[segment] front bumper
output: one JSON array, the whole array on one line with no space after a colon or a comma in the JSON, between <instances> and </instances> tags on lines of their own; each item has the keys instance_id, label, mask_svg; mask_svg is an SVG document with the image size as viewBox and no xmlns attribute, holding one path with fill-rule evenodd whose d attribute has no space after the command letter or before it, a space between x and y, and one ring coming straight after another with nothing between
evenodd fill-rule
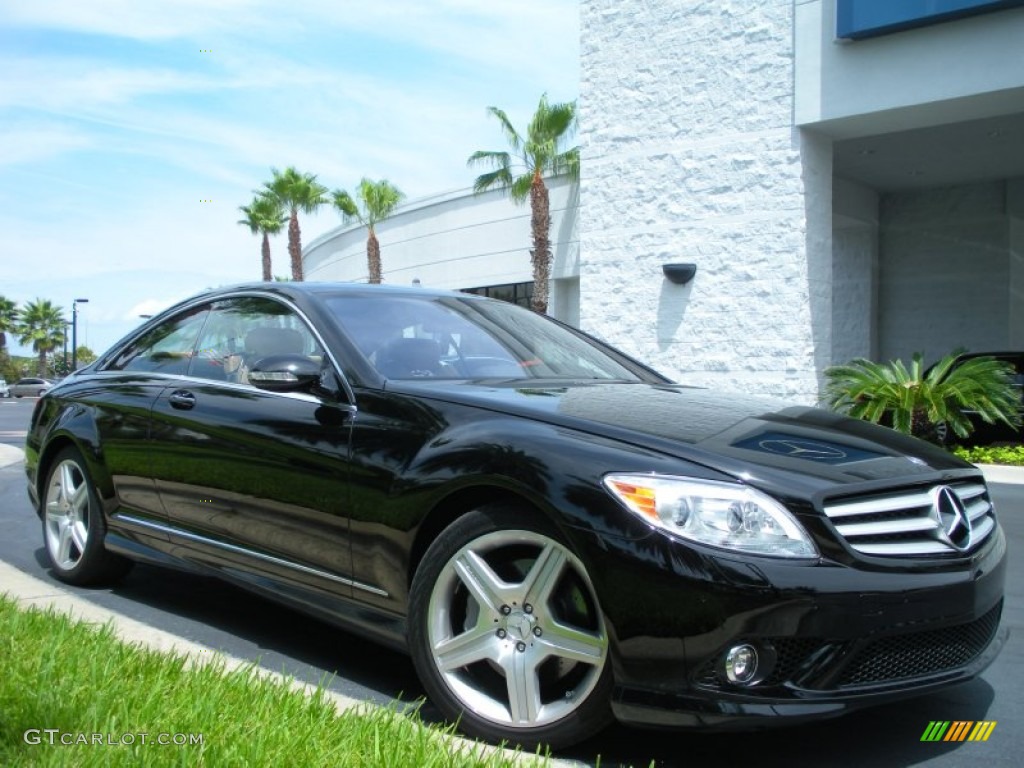
<instances>
[{"instance_id":1,"label":"front bumper","mask_svg":"<svg viewBox=\"0 0 1024 768\"><path fill-rule=\"evenodd\" d=\"M725 557L684 548L662 536L617 544L623 549L612 557L627 559L626 568L605 569L595 582L614 635L612 660L615 678L613 709L619 721L644 726L742 730L794 723L840 715L854 709L932 692L973 679L995 659L1008 634L999 628L1006 568L1006 540L999 527L971 557L955 562L903 562L884 568L833 563L803 564ZM742 643L756 647L761 668L754 684L743 685L728 681L724 662L729 649ZM594 554L607 562L611 542L605 537Z\"/></svg>"}]
</instances>

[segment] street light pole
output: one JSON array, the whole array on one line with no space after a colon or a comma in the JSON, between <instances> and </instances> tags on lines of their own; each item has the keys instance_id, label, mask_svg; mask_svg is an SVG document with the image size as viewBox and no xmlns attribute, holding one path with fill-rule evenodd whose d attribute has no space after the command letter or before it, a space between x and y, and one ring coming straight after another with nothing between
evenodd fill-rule
<instances>
[{"instance_id":1,"label":"street light pole","mask_svg":"<svg viewBox=\"0 0 1024 768\"><path fill-rule=\"evenodd\" d=\"M73 302L72 325L72 359L71 372L77 371L77 313L77 303L89 303L89 298L76 298Z\"/></svg>"},{"instance_id":2,"label":"street light pole","mask_svg":"<svg viewBox=\"0 0 1024 768\"><path fill-rule=\"evenodd\" d=\"M71 324L68 320L62 320L64 328L63 329L63 375L67 375L68 371L68 329Z\"/></svg>"}]
</instances>

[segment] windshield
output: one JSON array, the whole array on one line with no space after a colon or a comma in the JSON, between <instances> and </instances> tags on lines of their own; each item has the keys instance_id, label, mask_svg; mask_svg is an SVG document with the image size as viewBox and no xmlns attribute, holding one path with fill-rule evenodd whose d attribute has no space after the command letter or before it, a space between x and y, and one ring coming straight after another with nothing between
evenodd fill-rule
<instances>
[{"instance_id":1,"label":"windshield","mask_svg":"<svg viewBox=\"0 0 1024 768\"><path fill-rule=\"evenodd\" d=\"M644 370L542 316L516 306L498 301L451 297L353 296L328 298L327 305L351 339L382 375L391 379L443 378L448 379L592 379L637 381L650 378Z\"/></svg>"}]
</instances>

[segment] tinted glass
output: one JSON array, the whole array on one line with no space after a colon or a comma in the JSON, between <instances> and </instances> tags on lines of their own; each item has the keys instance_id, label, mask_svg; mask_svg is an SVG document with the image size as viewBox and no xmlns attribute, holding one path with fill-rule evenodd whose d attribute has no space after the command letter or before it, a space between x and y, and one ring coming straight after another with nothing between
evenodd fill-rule
<instances>
[{"instance_id":1,"label":"tinted glass","mask_svg":"<svg viewBox=\"0 0 1024 768\"><path fill-rule=\"evenodd\" d=\"M374 297L333 297L326 303L350 337L383 376L395 379L428 378L484 378L523 379L548 378L640 380L641 373L596 345L537 314L511 304L501 302L454 298Z\"/></svg>"},{"instance_id":2,"label":"tinted glass","mask_svg":"<svg viewBox=\"0 0 1024 768\"><path fill-rule=\"evenodd\" d=\"M288 307L274 300L258 297L241 297L219 302L214 305L206 322L189 370L189 375L210 379L247 383L248 370L260 359L271 355L290 354L304 355L319 362L323 356L323 351L313 335L298 316Z\"/></svg>"},{"instance_id":3,"label":"tinted glass","mask_svg":"<svg viewBox=\"0 0 1024 768\"><path fill-rule=\"evenodd\" d=\"M180 375L186 373L199 335L209 310L208 305L189 310L153 327L126 347L106 366L106 370L147 371Z\"/></svg>"}]
</instances>

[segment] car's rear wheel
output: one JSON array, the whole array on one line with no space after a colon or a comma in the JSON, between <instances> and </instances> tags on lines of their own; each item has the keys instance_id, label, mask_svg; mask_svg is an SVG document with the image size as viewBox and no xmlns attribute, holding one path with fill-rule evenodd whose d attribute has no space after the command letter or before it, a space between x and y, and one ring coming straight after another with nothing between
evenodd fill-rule
<instances>
[{"instance_id":1,"label":"car's rear wheel","mask_svg":"<svg viewBox=\"0 0 1024 768\"><path fill-rule=\"evenodd\" d=\"M557 749L586 739L612 721L609 705L611 674L608 658L608 634L593 586L584 566L548 524L521 509L489 507L465 515L445 529L426 552L413 580L410 611L410 639L414 663L431 700L466 733L495 742L504 741L530 749L541 743Z\"/></svg>"},{"instance_id":2,"label":"car's rear wheel","mask_svg":"<svg viewBox=\"0 0 1024 768\"><path fill-rule=\"evenodd\" d=\"M103 539L106 531L100 503L80 452L69 447L62 450L50 465L42 497L42 525L45 548L55 576L65 582L77 585L96 585L116 581L130 569L131 562L105 549Z\"/></svg>"}]
</instances>

